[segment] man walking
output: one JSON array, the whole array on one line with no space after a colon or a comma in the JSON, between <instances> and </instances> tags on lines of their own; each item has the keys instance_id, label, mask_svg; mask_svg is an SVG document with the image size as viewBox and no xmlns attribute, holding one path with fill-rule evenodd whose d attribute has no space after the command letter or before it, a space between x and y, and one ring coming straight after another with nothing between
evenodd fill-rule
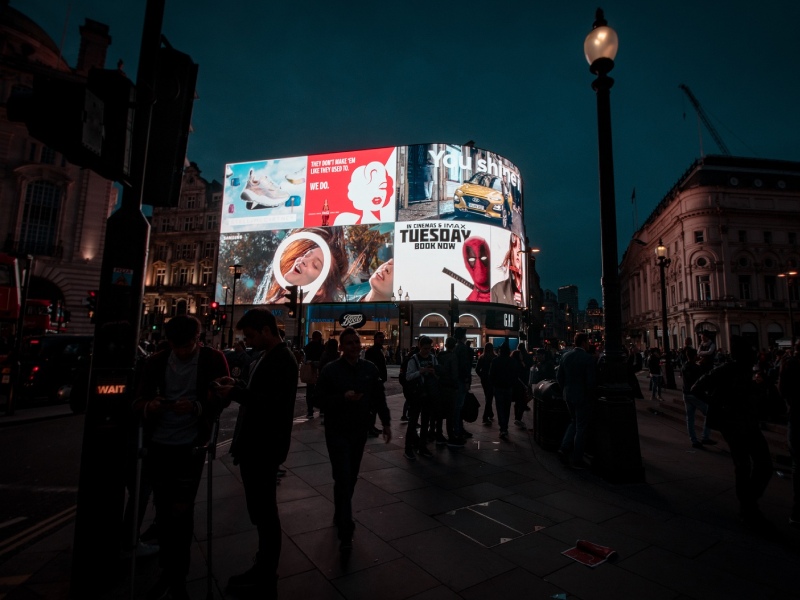
<instances>
[{"instance_id":1,"label":"man walking","mask_svg":"<svg viewBox=\"0 0 800 600\"><path fill-rule=\"evenodd\" d=\"M564 354L557 372L557 380L561 388L563 397L567 405L571 419L563 438L559 452L560 456L569 463L573 469L586 469L588 466L584 459L584 449L593 406L596 377L596 364L594 359L587 351L589 347L589 339L586 333L575 334L573 349Z\"/></svg>"},{"instance_id":2,"label":"man walking","mask_svg":"<svg viewBox=\"0 0 800 600\"><path fill-rule=\"evenodd\" d=\"M164 327L169 348L156 353L147 360L134 409L142 414L149 441L145 467L152 485L160 548L159 563L162 571L158 581L148 593L148 600L167 598L178 600L189 597L186 590L186 577L189 571L194 519L194 504L205 460L204 453L196 451L208 442L214 421L227 403L213 392L212 380L229 375L227 363L221 352L199 345L201 324L195 317L180 315L171 319Z\"/></svg>"},{"instance_id":3,"label":"man walking","mask_svg":"<svg viewBox=\"0 0 800 600\"><path fill-rule=\"evenodd\" d=\"M352 498L357 480L371 416L373 411L379 415L383 426L383 437L387 444L391 439L390 416L386 401L384 387L377 368L373 363L359 358L361 350L361 340L355 329L347 328L338 336L342 357L329 363L322 369L318 382L318 401L325 414L325 436L334 482L334 521L337 526L341 552L349 552L352 548L352 539L355 526L352 516Z\"/></svg>"},{"instance_id":4,"label":"man walking","mask_svg":"<svg viewBox=\"0 0 800 600\"><path fill-rule=\"evenodd\" d=\"M794 354L785 356L780 368L779 385L779 391L789 407L789 416L787 432L788 442L793 468L793 505L789 523L794 527L800 527L800 341L794 346Z\"/></svg>"},{"instance_id":5,"label":"man walking","mask_svg":"<svg viewBox=\"0 0 800 600\"><path fill-rule=\"evenodd\" d=\"M756 353L744 337L735 334L731 338L731 360L715 368L699 379L692 389L692 394L708 402L712 427L720 431L729 448L734 467L736 496L740 506L740 517L745 524L758 528L769 526L769 522L759 509L758 502L766 489L772 475L772 460L768 444L760 428L752 378L752 368L756 361Z\"/></svg>"},{"instance_id":6,"label":"man walking","mask_svg":"<svg viewBox=\"0 0 800 600\"><path fill-rule=\"evenodd\" d=\"M708 410L707 404L692 394L691 390L697 380L701 376L702 372L696 361L697 352L692 345L691 338L687 337L684 347L680 353L683 400L685 405L687 429L692 447L696 449L702 449L707 445L715 445L717 441L711 440L711 433L710 422L707 416ZM701 440L698 440L695 429L696 413L698 409L706 416Z\"/></svg>"},{"instance_id":7,"label":"man walking","mask_svg":"<svg viewBox=\"0 0 800 600\"><path fill-rule=\"evenodd\" d=\"M367 361L371 362L377 367L381 381L385 384L388 379L388 375L386 361L383 348L385 337L383 332L377 331L373 337L373 345L365 351L364 357ZM377 414L373 412L368 433L371 437L378 437L382 432L374 426L377 418Z\"/></svg>"},{"instance_id":8,"label":"man walking","mask_svg":"<svg viewBox=\"0 0 800 600\"><path fill-rule=\"evenodd\" d=\"M292 352L281 340L275 318L267 309L251 309L235 325L243 334L248 345L261 352L260 357L251 365L247 380L234 381L230 377L220 380L219 394L239 404L239 412L230 451L235 465L239 466L250 520L258 529L258 546L254 566L245 573L229 578L227 590L239 594L276 595L277 570L281 548L281 530L276 497L276 472L287 456L289 451L298 375L298 365Z\"/></svg>"},{"instance_id":9,"label":"man walking","mask_svg":"<svg viewBox=\"0 0 800 600\"><path fill-rule=\"evenodd\" d=\"M466 329L457 326L454 331L454 336L456 340L455 352L457 360L458 370L458 386L453 413L453 421L452 432L448 444L450 446L464 446L466 438L471 438L472 434L464 429L463 422L461 414L467 392L471 384L472 358L472 351L466 344Z\"/></svg>"},{"instance_id":10,"label":"man walking","mask_svg":"<svg viewBox=\"0 0 800 600\"><path fill-rule=\"evenodd\" d=\"M322 333L318 330L314 330L310 341L303 349L304 357L304 361L312 366L315 372L318 372L319 367L319 363L324 347L322 339ZM316 383L307 382L306 387L307 419L314 419L314 397L316 390Z\"/></svg>"}]
</instances>

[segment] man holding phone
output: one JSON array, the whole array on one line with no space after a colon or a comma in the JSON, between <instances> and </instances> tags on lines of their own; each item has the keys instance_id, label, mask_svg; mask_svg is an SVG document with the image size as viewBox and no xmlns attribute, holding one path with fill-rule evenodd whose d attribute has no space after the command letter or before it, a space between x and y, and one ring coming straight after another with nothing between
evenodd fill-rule
<instances>
[{"instance_id":1,"label":"man holding phone","mask_svg":"<svg viewBox=\"0 0 800 600\"><path fill-rule=\"evenodd\" d=\"M224 398L239 404L239 411L230 450L235 464L239 466L250 520L258 529L258 549L253 567L245 572L229 579L227 590L240 595L275 595L277 587L277 570L281 548L281 529L277 506L275 474L280 464L286 460L290 446L298 377L298 365L291 350L282 342L275 317L267 309L249 310L236 325L236 329L243 331L245 342L261 355L251 364L246 379L221 378L216 392Z\"/></svg>"},{"instance_id":2,"label":"man holding phone","mask_svg":"<svg viewBox=\"0 0 800 600\"><path fill-rule=\"evenodd\" d=\"M152 484L160 549L159 562L162 572L157 582L147 595L148 599L172 598L177 600L189 597L186 590L186 577L189 570L194 518L194 504L205 460L205 453L196 451L208 444L213 423L227 403L215 393L214 380L228 375L227 363L222 353L199 343L201 324L194 316L178 315L165 324L165 333L170 347L148 357L133 408L143 416L148 439L148 450L145 461L145 469Z\"/></svg>"},{"instance_id":3,"label":"man holding phone","mask_svg":"<svg viewBox=\"0 0 800 600\"><path fill-rule=\"evenodd\" d=\"M390 416L386 401L384 386L377 368L373 363L360 358L361 340L355 329L347 328L338 336L342 357L325 365L320 374L317 384L317 401L325 416L325 433L334 482L334 521L337 526L341 552L349 552L352 548L352 539L355 526L352 516L352 499L371 422L371 413L377 413L382 423L382 435L387 444L391 439Z\"/></svg>"}]
</instances>

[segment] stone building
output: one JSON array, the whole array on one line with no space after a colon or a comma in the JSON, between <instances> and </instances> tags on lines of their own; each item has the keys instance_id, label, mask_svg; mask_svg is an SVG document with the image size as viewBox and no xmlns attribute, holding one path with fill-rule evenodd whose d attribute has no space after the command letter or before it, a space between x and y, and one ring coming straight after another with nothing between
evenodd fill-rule
<instances>
[{"instance_id":1,"label":"stone building","mask_svg":"<svg viewBox=\"0 0 800 600\"><path fill-rule=\"evenodd\" d=\"M164 321L179 314L193 314L203 321L215 294L222 195L222 185L216 180L209 181L201 177L201 171L194 162L184 169L179 204L175 207L154 208L151 220L151 230L145 280L143 332L140 339L159 339ZM206 333L208 342L213 330Z\"/></svg>"},{"instance_id":2,"label":"stone building","mask_svg":"<svg viewBox=\"0 0 800 600\"><path fill-rule=\"evenodd\" d=\"M60 304L72 314L66 331L82 334L93 333L94 329L84 305L88 292L98 287L106 220L116 203L118 190L114 183L87 169L68 163L63 156L29 135L25 123L8 121L6 103L12 92L30 89L35 75L62 75L78 81L86 78L91 67L103 68L111 39L106 25L87 19L80 29L81 42L77 66L72 67L65 62L56 44L36 23L4 1L0 5L0 203L0 242L3 252L18 256L24 268L30 255L32 265L29 298L49 299L54 305Z\"/></svg>"},{"instance_id":3,"label":"stone building","mask_svg":"<svg viewBox=\"0 0 800 600\"><path fill-rule=\"evenodd\" d=\"M660 270L656 260L656 248L662 240L670 263L666 269L667 329L671 349L680 348L688 336L697 344L697 332L704 330L714 332L718 349L729 350L731 335L738 334L749 338L756 348L767 348L791 337L790 300L798 304L798 288L791 273L796 271L800 262L800 162L720 156L708 156L694 162L662 200L634 236L621 260L620 275L624 329L630 340L648 346L663 346L661 335L661 287ZM796 310L792 316L798 332Z\"/></svg>"}]
</instances>

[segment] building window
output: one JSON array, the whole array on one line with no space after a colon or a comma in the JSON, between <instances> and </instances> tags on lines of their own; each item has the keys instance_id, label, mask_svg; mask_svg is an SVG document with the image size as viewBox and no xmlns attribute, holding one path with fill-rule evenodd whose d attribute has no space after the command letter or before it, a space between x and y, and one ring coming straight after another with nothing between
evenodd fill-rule
<instances>
[{"instance_id":1,"label":"building window","mask_svg":"<svg viewBox=\"0 0 800 600\"><path fill-rule=\"evenodd\" d=\"M201 274L201 284L205 285L209 285L214 282L213 273L213 266L203 266Z\"/></svg>"},{"instance_id":2,"label":"building window","mask_svg":"<svg viewBox=\"0 0 800 600\"><path fill-rule=\"evenodd\" d=\"M763 234L764 243L767 244L772 244L772 232L766 231L764 231Z\"/></svg>"},{"instance_id":3,"label":"building window","mask_svg":"<svg viewBox=\"0 0 800 600\"><path fill-rule=\"evenodd\" d=\"M186 197L185 206L185 208L190 209L194 209L196 206L196 201L197 199L195 195L190 195Z\"/></svg>"},{"instance_id":4,"label":"building window","mask_svg":"<svg viewBox=\"0 0 800 600\"><path fill-rule=\"evenodd\" d=\"M60 201L60 193L55 184L41 180L29 182L27 187L20 234L18 251L34 254L50 255L55 251L57 228L57 223Z\"/></svg>"},{"instance_id":5,"label":"building window","mask_svg":"<svg viewBox=\"0 0 800 600\"><path fill-rule=\"evenodd\" d=\"M738 233L738 241L741 243L746 243L747 241L747 231L745 230L739 230Z\"/></svg>"},{"instance_id":6,"label":"building window","mask_svg":"<svg viewBox=\"0 0 800 600\"><path fill-rule=\"evenodd\" d=\"M42 148L41 159L41 163L51 165L55 165L56 161L56 152L52 149L46 146Z\"/></svg>"},{"instance_id":7,"label":"building window","mask_svg":"<svg viewBox=\"0 0 800 600\"><path fill-rule=\"evenodd\" d=\"M749 263L748 259L745 257L740 257L738 260L738 265L741 267L747 267Z\"/></svg>"},{"instance_id":8,"label":"building window","mask_svg":"<svg viewBox=\"0 0 800 600\"><path fill-rule=\"evenodd\" d=\"M772 275L764 275L764 293L766 299L772 301L776 300L776 276Z\"/></svg>"},{"instance_id":9,"label":"building window","mask_svg":"<svg viewBox=\"0 0 800 600\"><path fill-rule=\"evenodd\" d=\"M37 162L38 152L38 145L35 143L31 143L29 149L29 156L28 160L31 162Z\"/></svg>"},{"instance_id":10,"label":"building window","mask_svg":"<svg viewBox=\"0 0 800 600\"><path fill-rule=\"evenodd\" d=\"M207 215L206 222L206 229L210 231L217 230L218 226L217 225L217 215Z\"/></svg>"},{"instance_id":11,"label":"building window","mask_svg":"<svg viewBox=\"0 0 800 600\"><path fill-rule=\"evenodd\" d=\"M701 229L700 231L695 231L694 234L694 239L695 243L703 243L704 241L704 233Z\"/></svg>"},{"instance_id":12,"label":"building window","mask_svg":"<svg viewBox=\"0 0 800 600\"><path fill-rule=\"evenodd\" d=\"M182 286L186 286L188 283L189 271L188 267L179 267L177 270L177 282L174 282L175 285Z\"/></svg>"},{"instance_id":13,"label":"building window","mask_svg":"<svg viewBox=\"0 0 800 600\"><path fill-rule=\"evenodd\" d=\"M177 244L177 260L194 260L194 255L193 248L192 244Z\"/></svg>"},{"instance_id":14,"label":"building window","mask_svg":"<svg viewBox=\"0 0 800 600\"><path fill-rule=\"evenodd\" d=\"M167 232L169 228L169 224L167 219L163 217L160 221L160 232L163 233Z\"/></svg>"},{"instance_id":15,"label":"building window","mask_svg":"<svg viewBox=\"0 0 800 600\"><path fill-rule=\"evenodd\" d=\"M161 286L165 285L166 269L162 267L156 268L155 285L157 286Z\"/></svg>"},{"instance_id":16,"label":"building window","mask_svg":"<svg viewBox=\"0 0 800 600\"><path fill-rule=\"evenodd\" d=\"M164 245L155 246L156 248L154 260L159 261L165 262L167 260L168 252L168 246Z\"/></svg>"},{"instance_id":17,"label":"building window","mask_svg":"<svg viewBox=\"0 0 800 600\"><path fill-rule=\"evenodd\" d=\"M679 302L682 302L684 298L683 283L681 280L679 283L678 281L678 291L679 299L678 297Z\"/></svg>"},{"instance_id":18,"label":"building window","mask_svg":"<svg viewBox=\"0 0 800 600\"><path fill-rule=\"evenodd\" d=\"M696 262L697 266L699 267L703 267L707 266L708 262L706 258L702 257L699 257Z\"/></svg>"},{"instance_id":19,"label":"building window","mask_svg":"<svg viewBox=\"0 0 800 600\"><path fill-rule=\"evenodd\" d=\"M183 231L189 231L193 230L193 218L191 217L185 217L184 220L183 227Z\"/></svg>"},{"instance_id":20,"label":"building window","mask_svg":"<svg viewBox=\"0 0 800 600\"><path fill-rule=\"evenodd\" d=\"M745 300L751 299L750 279L751 279L749 275L739 275L739 295L740 299Z\"/></svg>"},{"instance_id":21,"label":"building window","mask_svg":"<svg viewBox=\"0 0 800 600\"><path fill-rule=\"evenodd\" d=\"M214 258L216 247L215 242L205 242L203 252L203 259L209 259Z\"/></svg>"},{"instance_id":22,"label":"building window","mask_svg":"<svg viewBox=\"0 0 800 600\"><path fill-rule=\"evenodd\" d=\"M673 284L670 289L670 294L671 304L674 305L676 304L676 286Z\"/></svg>"},{"instance_id":23,"label":"building window","mask_svg":"<svg viewBox=\"0 0 800 600\"><path fill-rule=\"evenodd\" d=\"M697 284L698 300L703 301L711 301L711 294L710 275L699 275L696 279Z\"/></svg>"},{"instance_id":24,"label":"building window","mask_svg":"<svg viewBox=\"0 0 800 600\"><path fill-rule=\"evenodd\" d=\"M797 236L796 232L789 232L788 235L788 243L792 245L796 245L797 241Z\"/></svg>"}]
</instances>

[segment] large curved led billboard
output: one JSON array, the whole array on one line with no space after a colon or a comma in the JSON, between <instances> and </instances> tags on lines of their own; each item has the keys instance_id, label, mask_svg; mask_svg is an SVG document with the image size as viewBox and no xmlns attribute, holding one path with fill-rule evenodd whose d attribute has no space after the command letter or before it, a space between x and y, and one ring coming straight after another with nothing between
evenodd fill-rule
<instances>
[{"instance_id":1,"label":"large curved led billboard","mask_svg":"<svg viewBox=\"0 0 800 600\"><path fill-rule=\"evenodd\" d=\"M516 166L499 155L470 146L423 144L227 164L222 207L217 299L225 301L223 286L234 287L228 265L242 264L242 274L236 285L236 304L279 304L286 301L286 285L297 285L303 289L305 302L389 301L401 287L411 300L450 300L451 284L460 300L524 306L527 298L525 270L522 179Z\"/></svg>"}]
</instances>

